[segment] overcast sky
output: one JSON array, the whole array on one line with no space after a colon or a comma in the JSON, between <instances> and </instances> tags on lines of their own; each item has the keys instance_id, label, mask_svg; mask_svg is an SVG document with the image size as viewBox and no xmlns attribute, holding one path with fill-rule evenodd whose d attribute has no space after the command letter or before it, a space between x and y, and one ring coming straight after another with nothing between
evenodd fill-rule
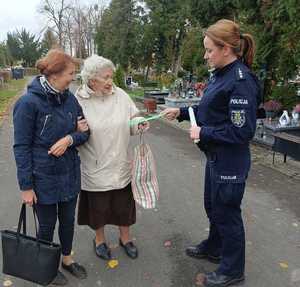
<instances>
[{"instance_id":1,"label":"overcast sky","mask_svg":"<svg viewBox=\"0 0 300 287\"><path fill-rule=\"evenodd\" d=\"M0 41L6 40L7 32L12 32L23 27L28 31L28 30L32 33L38 35L40 34L46 23L45 19L37 12L41 0L1 0L0 9ZM82 5L89 4L99 2L96 0L76 0ZM109 3L109 0L105 1Z\"/></svg>"}]
</instances>

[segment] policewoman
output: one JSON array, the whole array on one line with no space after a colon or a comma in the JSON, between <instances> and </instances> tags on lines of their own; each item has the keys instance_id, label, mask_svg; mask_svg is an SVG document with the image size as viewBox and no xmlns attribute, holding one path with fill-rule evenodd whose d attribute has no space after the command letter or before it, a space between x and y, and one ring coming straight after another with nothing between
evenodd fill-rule
<instances>
[{"instance_id":1,"label":"policewoman","mask_svg":"<svg viewBox=\"0 0 300 287\"><path fill-rule=\"evenodd\" d=\"M250 154L249 143L254 135L256 127L256 110L261 100L260 89L258 80L251 70L254 54L254 40L250 34L241 34L239 25L232 21L223 19L210 26L205 32L204 42L205 52L204 58L212 70L208 85L198 106L193 107L196 118L197 126L190 128L190 136L192 140L199 140L198 146L205 152L207 159L205 175L204 205L210 224L210 229L208 238L197 245L191 246L186 249L187 255L197 258L202 258L220 264L215 272L206 273L204 286L228 286L244 280L245 258L245 235L241 211L241 204L244 193L246 181L250 167ZM188 108L171 108L165 110L163 114L168 119L189 120Z\"/></svg>"}]
</instances>

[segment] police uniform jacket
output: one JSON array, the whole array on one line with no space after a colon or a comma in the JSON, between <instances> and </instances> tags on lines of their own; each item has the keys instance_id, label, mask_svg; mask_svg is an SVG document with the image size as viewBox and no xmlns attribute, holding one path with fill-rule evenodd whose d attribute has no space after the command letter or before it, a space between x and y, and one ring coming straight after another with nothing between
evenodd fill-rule
<instances>
[{"instance_id":1,"label":"police uniform jacket","mask_svg":"<svg viewBox=\"0 0 300 287\"><path fill-rule=\"evenodd\" d=\"M195 114L197 125L201 127L199 147L207 154L209 160L214 162L214 177L217 182L225 182L240 183L244 182L247 177L250 166L250 157L249 142L253 138L256 127L256 111L261 99L260 87L258 80L248 67L239 60L236 60L220 69L215 70L211 76L208 85L198 106L193 107ZM180 108L180 114L179 121L189 119L188 108Z\"/></svg>"}]
</instances>

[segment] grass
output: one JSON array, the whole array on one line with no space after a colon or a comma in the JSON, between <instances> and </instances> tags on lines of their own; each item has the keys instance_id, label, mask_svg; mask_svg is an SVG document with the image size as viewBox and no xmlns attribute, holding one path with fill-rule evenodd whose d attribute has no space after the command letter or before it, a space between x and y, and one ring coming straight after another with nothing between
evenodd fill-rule
<instances>
[{"instance_id":1,"label":"grass","mask_svg":"<svg viewBox=\"0 0 300 287\"><path fill-rule=\"evenodd\" d=\"M130 97L134 100L135 97L143 97L144 95L144 90L142 89L138 89L132 90L126 89L126 91Z\"/></svg>"},{"instance_id":2,"label":"grass","mask_svg":"<svg viewBox=\"0 0 300 287\"><path fill-rule=\"evenodd\" d=\"M7 109L13 98L21 92L24 88L28 80L28 78L24 78L24 79L15 80L11 80L2 87L0 89L0 120L1 118Z\"/></svg>"}]
</instances>

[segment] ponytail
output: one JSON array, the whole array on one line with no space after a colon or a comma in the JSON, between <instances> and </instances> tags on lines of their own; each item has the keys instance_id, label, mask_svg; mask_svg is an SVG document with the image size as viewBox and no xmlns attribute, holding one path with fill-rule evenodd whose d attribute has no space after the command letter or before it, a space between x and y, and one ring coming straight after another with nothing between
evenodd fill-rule
<instances>
[{"instance_id":1,"label":"ponytail","mask_svg":"<svg viewBox=\"0 0 300 287\"><path fill-rule=\"evenodd\" d=\"M241 46L239 55L238 55L246 65L247 65L250 69L253 63L255 51L255 43L252 35L250 34L241 34Z\"/></svg>"}]
</instances>

